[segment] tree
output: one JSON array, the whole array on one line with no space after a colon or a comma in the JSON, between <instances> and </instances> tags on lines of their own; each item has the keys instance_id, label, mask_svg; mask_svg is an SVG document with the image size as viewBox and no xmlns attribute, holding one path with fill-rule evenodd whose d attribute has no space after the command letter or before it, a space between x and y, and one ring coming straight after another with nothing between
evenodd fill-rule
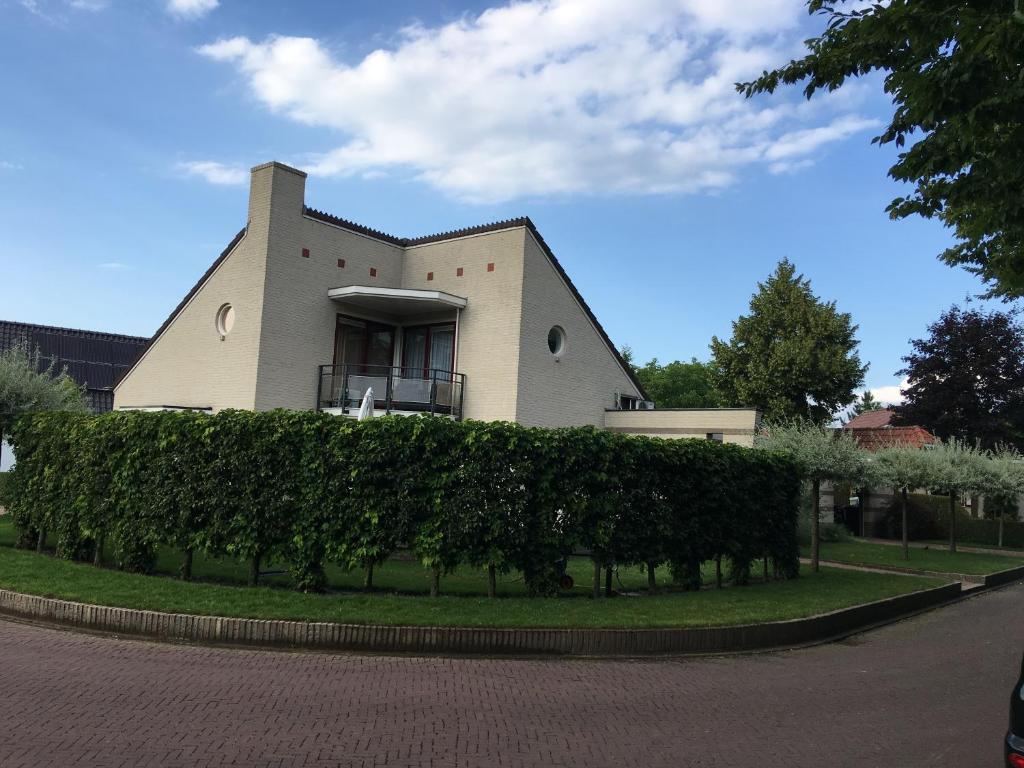
<instances>
[{"instance_id":1,"label":"tree","mask_svg":"<svg viewBox=\"0 0 1024 768\"><path fill-rule=\"evenodd\" d=\"M1024 331L1010 313L996 311L987 313L977 310L962 310L954 306L929 326L927 338L911 340L912 353L902 358L907 366L897 374L907 376L910 382L904 392L905 402L898 410L898 423L923 426L940 437L981 442L982 446L990 449L1000 444L1020 446L1024 443Z\"/></svg>"},{"instance_id":2,"label":"tree","mask_svg":"<svg viewBox=\"0 0 1024 768\"><path fill-rule=\"evenodd\" d=\"M916 488L929 487L935 479L934 470L935 465L922 449L902 445L898 445L875 453L870 459L868 476L870 485L879 485L891 487L900 494L902 541L903 559L909 559L909 545L907 503L908 492Z\"/></svg>"},{"instance_id":3,"label":"tree","mask_svg":"<svg viewBox=\"0 0 1024 768\"><path fill-rule=\"evenodd\" d=\"M807 99L820 91L833 92L849 79L884 70L884 91L891 96L895 109L889 124L872 142L904 148L912 136L914 140L888 171L891 179L915 185L912 194L894 199L886 209L893 220L916 215L938 219L954 231L957 242L939 255L947 264L963 266L990 284L992 294L1013 297L1024 295L1024 175L1024 78L1020 78L1021 52L1024 48L1024 9L1019 0L896 0L843 11L841 2L808 0L808 12L825 17L825 31L806 42L808 54L751 82L737 84L737 89L748 96L774 92L780 85L804 82Z\"/></svg>"},{"instance_id":4,"label":"tree","mask_svg":"<svg viewBox=\"0 0 1024 768\"><path fill-rule=\"evenodd\" d=\"M663 365L655 358L642 367L633 366L634 371L653 401L661 408L715 408L721 406L721 399L715 387L711 364L699 362L695 357L686 363L677 360Z\"/></svg>"},{"instance_id":5,"label":"tree","mask_svg":"<svg viewBox=\"0 0 1024 768\"><path fill-rule=\"evenodd\" d=\"M865 464L863 456L850 431L833 429L812 421L796 419L766 424L756 438L756 446L786 455L796 463L804 476L812 484L811 537L811 567L816 573L819 569L820 551L820 485L823 480L834 481L856 481L864 472Z\"/></svg>"},{"instance_id":6,"label":"tree","mask_svg":"<svg viewBox=\"0 0 1024 768\"><path fill-rule=\"evenodd\" d=\"M784 259L750 299L750 314L733 321L733 338L727 343L713 337L711 344L715 384L725 405L759 407L767 420L806 418L822 423L831 419L832 415L855 399L854 389L862 384L867 367L862 365L857 352L856 326L848 313L839 313L834 302L823 302L812 293L809 281L796 274L795 265Z\"/></svg>"},{"instance_id":7,"label":"tree","mask_svg":"<svg viewBox=\"0 0 1024 768\"><path fill-rule=\"evenodd\" d=\"M884 407L880 402L876 400L873 394L870 390L865 390L862 394L860 399L853 404L850 409L850 417L856 416L866 412L883 409Z\"/></svg>"},{"instance_id":8,"label":"tree","mask_svg":"<svg viewBox=\"0 0 1024 768\"><path fill-rule=\"evenodd\" d=\"M85 412L86 408L83 392L63 370L58 371L52 361L44 367L38 350L32 350L25 341L14 345L0 353L0 441L6 435L15 420L21 415L32 412L52 410Z\"/></svg>"},{"instance_id":9,"label":"tree","mask_svg":"<svg viewBox=\"0 0 1024 768\"><path fill-rule=\"evenodd\" d=\"M987 512L991 502L997 502L993 505L998 524L998 546L1003 546L1004 522L1007 506L1015 510L1018 498L1024 494L1024 458L1015 450L1009 447L1001 446L994 452L988 465L989 472L988 483L985 489L987 495L985 507Z\"/></svg>"},{"instance_id":10,"label":"tree","mask_svg":"<svg viewBox=\"0 0 1024 768\"><path fill-rule=\"evenodd\" d=\"M992 479L987 454L980 449L955 438L937 443L923 452L930 465L931 482L937 487L946 490L949 496L950 529L949 551L954 554L957 549L956 514L957 497L962 492L983 491L991 487Z\"/></svg>"}]
</instances>

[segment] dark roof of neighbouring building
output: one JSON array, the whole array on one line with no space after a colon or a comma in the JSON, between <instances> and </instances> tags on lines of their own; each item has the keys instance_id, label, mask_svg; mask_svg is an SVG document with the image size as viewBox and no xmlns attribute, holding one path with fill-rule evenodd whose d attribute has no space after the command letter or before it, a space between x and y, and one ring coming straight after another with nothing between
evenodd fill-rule
<instances>
[{"instance_id":1,"label":"dark roof of neighbouring building","mask_svg":"<svg viewBox=\"0 0 1024 768\"><path fill-rule=\"evenodd\" d=\"M647 392L634 373L632 368L622 356L529 217L522 217L413 238L400 238L315 209L304 206L304 216L400 247L409 247L519 227L527 227L552 265L592 323L621 367L644 399L649 399ZM246 231L243 227L157 330L138 357L159 337L242 239ZM122 370L113 384L117 384L127 370Z\"/></svg>"},{"instance_id":2,"label":"dark roof of neighbouring building","mask_svg":"<svg viewBox=\"0 0 1024 768\"><path fill-rule=\"evenodd\" d=\"M142 337L7 321L0 321L0 352L20 343L26 342L31 350L39 350L41 368L53 364L56 369L65 369L70 377L79 385L91 390L111 390L118 376L133 364L149 340Z\"/></svg>"},{"instance_id":3,"label":"dark roof of neighbouring building","mask_svg":"<svg viewBox=\"0 0 1024 768\"><path fill-rule=\"evenodd\" d=\"M879 409L863 412L852 419L844 427L848 429L866 429L886 427L890 426L895 415L894 411L890 409Z\"/></svg>"},{"instance_id":4,"label":"dark roof of neighbouring building","mask_svg":"<svg viewBox=\"0 0 1024 768\"><path fill-rule=\"evenodd\" d=\"M937 443L938 439L927 430L919 426L907 426L899 427L887 426L881 427L851 429L854 439L860 448L870 451L878 451L886 448L897 447L922 448Z\"/></svg>"}]
</instances>

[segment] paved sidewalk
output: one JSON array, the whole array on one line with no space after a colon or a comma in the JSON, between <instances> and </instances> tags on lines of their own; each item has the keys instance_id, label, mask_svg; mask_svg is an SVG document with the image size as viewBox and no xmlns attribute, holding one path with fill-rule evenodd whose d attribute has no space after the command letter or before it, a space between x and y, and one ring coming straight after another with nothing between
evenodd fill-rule
<instances>
[{"instance_id":1,"label":"paved sidewalk","mask_svg":"<svg viewBox=\"0 0 1024 768\"><path fill-rule=\"evenodd\" d=\"M838 643L790 652L704 659L636 662L390 658L209 649L110 639L0 621L0 674L4 698L0 764L6 768L26 766L646 766L841 768L857 766L978 768L998 765L1010 690L1019 669L1024 631L1024 585L1017 584Z\"/></svg>"}]
</instances>

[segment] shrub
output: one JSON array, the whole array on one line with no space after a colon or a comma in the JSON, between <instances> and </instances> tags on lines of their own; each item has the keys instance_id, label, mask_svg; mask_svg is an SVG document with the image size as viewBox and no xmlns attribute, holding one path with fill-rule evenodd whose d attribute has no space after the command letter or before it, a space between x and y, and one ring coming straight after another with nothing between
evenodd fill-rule
<instances>
[{"instance_id":1,"label":"shrub","mask_svg":"<svg viewBox=\"0 0 1024 768\"><path fill-rule=\"evenodd\" d=\"M948 497L922 494L909 494L908 499L908 529L911 540L946 540L949 535ZM999 522L995 519L982 519L971 517L966 507L958 504L957 523L958 540L964 543L991 546L997 545L999 538ZM1003 546L1024 548L1024 523L1014 520L1004 520ZM900 536L898 503L893 503L886 512L887 528L893 537Z\"/></svg>"},{"instance_id":2,"label":"shrub","mask_svg":"<svg viewBox=\"0 0 1024 768\"><path fill-rule=\"evenodd\" d=\"M187 553L181 570L186 577L191 551L250 559L253 583L265 561L286 562L300 590L323 589L325 562L366 569L369 584L373 568L405 546L434 571L434 592L441 574L465 565L496 571L519 570L531 595L550 595L558 589L559 562L577 547L589 548L598 564L634 565L667 563L691 585L699 584L699 565L709 558L726 557L738 583L745 583L755 559L772 558L780 575L798 574L797 511L800 482L796 465L779 454L704 441L676 441L618 435L590 427L549 430L504 423L458 422L438 418L386 417L358 423L308 411L225 411L215 414L121 412L95 416L59 413L28 415L17 422L11 436L19 458L8 482L10 509L18 529L40 542L53 533L60 555L81 558L111 542L124 569L150 570L158 546L171 545Z\"/></svg>"}]
</instances>

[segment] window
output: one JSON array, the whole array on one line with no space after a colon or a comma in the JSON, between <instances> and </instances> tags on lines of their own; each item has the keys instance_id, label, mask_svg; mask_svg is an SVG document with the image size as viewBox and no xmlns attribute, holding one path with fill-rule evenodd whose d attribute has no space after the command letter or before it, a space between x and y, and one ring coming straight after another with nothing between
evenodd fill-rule
<instances>
[{"instance_id":1,"label":"window","mask_svg":"<svg viewBox=\"0 0 1024 768\"><path fill-rule=\"evenodd\" d=\"M622 410L635 410L638 408L639 400L635 397L624 395L619 395L619 408Z\"/></svg>"},{"instance_id":2,"label":"window","mask_svg":"<svg viewBox=\"0 0 1024 768\"><path fill-rule=\"evenodd\" d=\"M565 346L565 331L559 326L553 326L549 331L547 341L549 350L552 354L557 356L563 354Z\"/></svg>"},{"instance_id":3,"label":"window","mask_svg":"<svg viewBox=\"0 0 1024 768\"><path fill-rule=\"evenodd\" d=\"M724 441L724 434L719 432L710 432L706 434L706 439L720 443Z\"/></svg>"},{"instance_id":4,"label":"window","mask_svg":"<svg viewBox=\"0 0 1024 768\"><path fill-rule=\"evenodd\" d=\"M216 316L216 327L220 336L224 337L232 330L235 319L235 314L233 308L230 304L224 304L219 309Z\"/></svg>"},{"instance_id":5,"label":"window","mask_svg":"<svg viewBox=\"0 0 1024 768\"><path fill-rule=\"evenodd\" d=\"M454 365L454 345L455 327L452 323L405 328L403 340L403 376L419 376L430 378L437 373L450 373Z\"/></svg>"}]
</instances>

